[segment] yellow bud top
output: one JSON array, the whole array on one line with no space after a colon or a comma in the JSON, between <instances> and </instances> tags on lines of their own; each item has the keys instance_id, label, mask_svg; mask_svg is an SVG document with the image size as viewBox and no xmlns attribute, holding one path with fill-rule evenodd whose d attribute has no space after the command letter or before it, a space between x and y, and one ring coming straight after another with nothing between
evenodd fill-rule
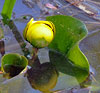
<instances>
[{"instance_id":1,"label":"yellow bud top","mask_svg":"<svg viewBox=\"0 0 100 93\"><path fill-rule=\"evenodd\" d=\"M50 44L52 40L53 40L55 32L55 28L52 22L48 21L35 21L34 22L33 17L28 23L24 30L23 34L24 38L34 46L38 48L40 48L48 46L49 42Z\"/></svg>"}]
</instances>

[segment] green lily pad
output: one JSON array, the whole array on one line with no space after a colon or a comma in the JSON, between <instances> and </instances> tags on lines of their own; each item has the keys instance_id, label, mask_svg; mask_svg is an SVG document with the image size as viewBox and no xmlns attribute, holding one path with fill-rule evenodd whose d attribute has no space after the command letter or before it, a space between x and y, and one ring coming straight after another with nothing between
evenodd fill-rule
<instances>
[{"instance_id":1,"label":"green lily pad","mask_svg":"<svg viewBox=\"0 0 100 93\"><path fill-rule=\"evenodd\" d=\"M67 57L66 57L62 54L55 51L51 51L50 49L49 54L50 58L50 62L56 67L57 71L71 76L75 77L79 83L86 79L88 74L88 71L74 64L71 60L67 59ZM68 82L63 82L66 83Z\"/></svg>"},{"instance_id":2,"label":"green lily pad","mask_svg":"<svg viewBox=\"0 0 100 93\"><path fill-rule=\"evenodd\" d=\"M62 53L67 54L69 51L75 44L79 43L79 41L83 39L87 34L87 29L85 25L79 20L70 16L58 15L54 16L51 16L47 17L47 20L53 22L55 26L56 30L56 32L54 40L52 42L49 46L49 47L58 51Z\"/></svg>"},{"instance_id":3,"label":"green lily pad","mask_svg":"<svg viewBox=\"0 0 100 93\"><path fill-rule=\"evenodd\" d=\"M62 62L63 66L60 64L59 63L55 62L55 66L57 66L63 69L63 71L64 71L65 67L67 72L64 72L63 73L69 74L76 77L79 82L82 82L83 81L88 77L89 73L89 64L87 59L81 51L78 46L79 46L79 42L87 35L87 31L88 32L86 27L84 23L77 19L70 16L58 15L54 16L51 16L47 17L46 21L47 20L53 22L54 26L55 24L56 32L55 37L54 39L49 46L49 48L57 51L63 54L64 57L68 59L67 61L63 63L63 61L61 60L60 59L60 55L58 56L59 58L58 62L59 62L59 60ZM70 65L68 65L68 61L69 63L74 65L74 67ZM54 57L53 53L51 56L52 57ZM55 61L56 59L55 57L55 60L53 58L52 62L53 60ZM67 65L65 66L63 65Z\"/></svg>"},{"instance_id":4,"label":"green lily pad","mask_svg":"<svg viewBox=\"0 0 100 93\"><path fill-rule=\"evenodd\" d=\"M13 77L17 75L27 67L28 63L28 61L25 57L20 55L16 53L11 53L4 55L1 60L1 70L9 76L7 77Z\"/></svg>"}]
</instances>

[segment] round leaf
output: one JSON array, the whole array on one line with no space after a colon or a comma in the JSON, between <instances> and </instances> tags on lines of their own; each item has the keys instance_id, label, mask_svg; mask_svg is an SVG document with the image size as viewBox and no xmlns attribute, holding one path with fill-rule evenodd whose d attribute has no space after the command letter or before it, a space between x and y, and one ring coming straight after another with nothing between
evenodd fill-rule
<instances>
[{"instance_id":1,"label":"round leaf","mask_svg":"<svg viewBox=\"0 0 100 93\"><path fill-rule=\"evenodd\" d=\"M8 76L13 77L19 74L21 71L25 69L28 64L28 63L27 59L23 56L20 55L16 53L10 53L5 55L4 55L1 60L2 64L1 62L1 68L3 72L8 73Z\"/></svg>"}]
</instances>

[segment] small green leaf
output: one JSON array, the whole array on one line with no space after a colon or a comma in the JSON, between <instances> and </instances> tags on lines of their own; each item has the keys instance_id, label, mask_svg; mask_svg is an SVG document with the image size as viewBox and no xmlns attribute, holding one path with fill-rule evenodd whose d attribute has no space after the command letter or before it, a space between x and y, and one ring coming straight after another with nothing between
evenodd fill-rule
<instances>
[{"instance_id":1,"label":"small green leaf","mask_svg":"<svg viewBox=\"0 0 100 93\"><path fill-rule=\"evenodd\" d=\"M1 69L3 72L8 74L8 78L11 77L13 77L17 75L26 68L28 64L28 60L23 56L20 55L16 53L11 53L4 55L1 60Z\"/></svg>"},{"instance_id":2,"label":"small green leaf","mask_svg":"<svg viewBox=\"0 0 100 93\"><path fill-rule=\"evenodd\" d=\"M79 42L87 35L87 31L88 32L86 27L84 23L77 19L70 16L58 15L55 16L51 16L47 17L47 20L53 22L54 26L55 24L56 32L55 37L54 39L49 46L49 48L57 51L61 53L68 59L67 63L63 63L66 64L69 62L69 63L74 65L76 67L70 66L69 65L69 69L65 70L69 72L70 72L71 75L76 77L80 83L81 82L84 81L89 74L89 64L86 58L80 50L78 46L79 46ZM75 71L71 74L70 70ZM65 68L65 66L59 66L63 68L61 69ZM57 65L57 61L55 64ZM60 65L62 64L58 64L58 66ZM52 62L54 60L53 58ZM58 62L60 60L59 58ZM61 61L63 64L62 60ZM67 68L68 66L66 65Z\"/></svg>"},{"instance_id":3,"label":"small green leaf","mask_svg":"<svg viewBox=\"0 0 100 93\"><path fill-rule=\"evenodd\" d=\"M5 2L3 6L2 12L1 13L3 17L4 22L6 22L8 18L9 19L10 19L12 14L13 8L15 4L16 0L5 0Z\"/></svg>"}]
</instances>

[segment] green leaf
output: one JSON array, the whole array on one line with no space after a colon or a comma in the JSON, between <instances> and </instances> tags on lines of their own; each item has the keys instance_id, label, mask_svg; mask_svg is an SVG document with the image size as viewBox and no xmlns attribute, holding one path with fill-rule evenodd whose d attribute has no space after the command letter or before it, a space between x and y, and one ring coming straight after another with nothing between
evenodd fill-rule
<instances>
[{"instance_id":1,"label":"green leaf","mask_svg":"<svg viewBox=\"0 0 100 93\"><path fill-rule=\"evenodd\" d=\"M67 57L67 58L73 62L73 64L74 64L79 67L85 70L89 71L89 64L87 59L83 53L81 51L78 46L78 44L76 45L68 52Z\"/></svg>"},{"instance_id":2,"label":"green leaf","mask_svg":"<svg viewBox=\"0 0 100 93\"><path fill-rule=\"evenodd\" d=\"M69 63L74 65L75 67L76 68L69 66L68 70L65 70L71 73L71 70L72 68L74 72L73 73L75 74L71 74L71 75L76 77L80 83L81 82L83 81L88 77L89 71L89 64L86 58L82 52L80 50L78 46L79 46L79 42L87 35L87 31L88 32L86 27L84 23L77 19L70 16L58 15L54 16L51 16L47 17L47 20L53 22L55 26L56 30L55 38L54 39L49 46L49 48L57 51L61 53L69 60L71 61L67 61L66 65L68 62L70 62ZM58 66L63 69L64 68L66 67L64 66L61 66L61 64L58 65L56 61L55 65ZM58 61L60 60L62 63L62 60L59 59ZM54 56L53 54L52 58ZM52 62L54 60L53 58ZM66 66L67 67L68 67L67 65Z\"/></svg>"},{"instance_id":3,"label":"green leaf","mask_svg":"<svg viewBox=\"0 0 100 93\"><path fill-rule=\"evenodd\" d=\"M26 59L27 58L16 53L8 53L10 54L6 54L2 57L1 62L1 69L3 72L8 74L7 78L8 77L9 78L13 77L17 75L26 68L28 64L28 60Z\"/></svg>"},{"instance_id":4,"label":"green leaf","mask_svg":"<svg viewBox=\"0 0 100 93\"><path fill-rule=\"evenodd\" d=\"M81 40L87 35L87 31L86 27L81 21L70 16L58 15L54 16L51 16L47 17L47 20L53 22L55 26L56 30L55 38L54 39L50 45L49 46L49 47L58 51L62 53L67 54L71 48Z\"/></svg>"},{"instance_id":5,"label":"green leaf","mask_svg":"<svg viewBox=\"0 0 100 93\"><path fill-rule=\"evenodd\" d=\"M68 57L66 57L62 54L55 51L49 51L50 61L56 68L57 70L58 71L71 76L75 77L78 81L79 83L83 81L87 78L88 72L86 68L86 70L81 67L74 64L74 62L68 59L66 58Z\"/></svg>"},{"instance_id":6,"label":"green leaf","mask_svg":"<svg viewBox=\"0 0 100 93\"><path fill-rule=\"evenodd\" d=\"M12 14L13 8L15 4L16 0L5 0L1 14L2 14L4 21L4 22L8 19L10 19Z\"/></svg>"}]
</instances>

